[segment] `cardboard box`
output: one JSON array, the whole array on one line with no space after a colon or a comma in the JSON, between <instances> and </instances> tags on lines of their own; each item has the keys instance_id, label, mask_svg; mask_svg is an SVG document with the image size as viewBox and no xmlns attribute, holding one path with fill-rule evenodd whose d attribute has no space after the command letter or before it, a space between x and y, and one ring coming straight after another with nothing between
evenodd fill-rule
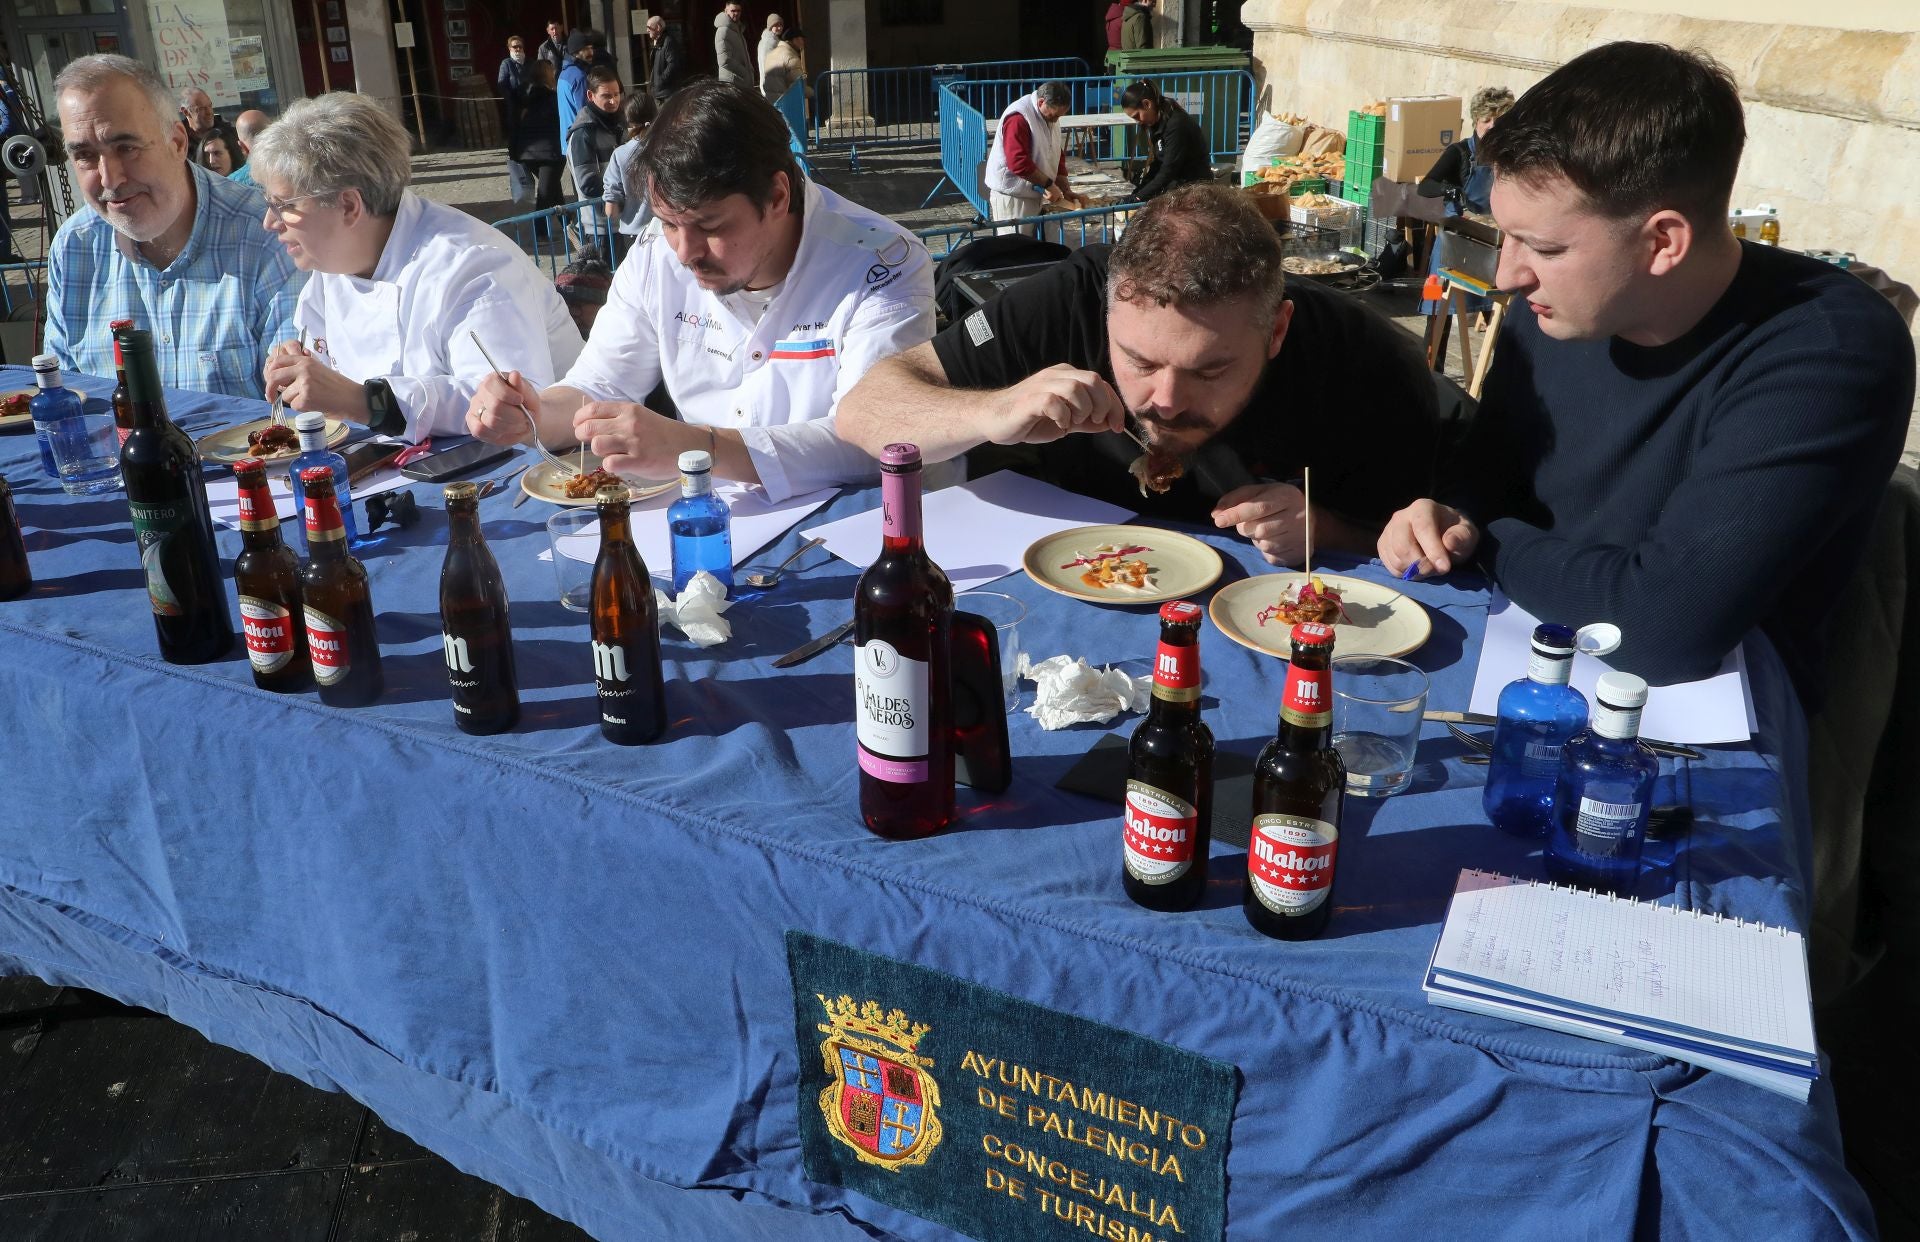
<instances>
[{"instance_id":1,"label":"cardboard box","mask_svg":"<svg viewBox=\"0 0 1920 1242\"><path fill-rule=\"evenodd\" d=\"M1389 99L1384 134L1384 165L1382 175L1395 182L1417 181L1428 173L1443 151L1466 133L1462 125L1462 100L1455 95Z\"/></svg>"}]
</instances>

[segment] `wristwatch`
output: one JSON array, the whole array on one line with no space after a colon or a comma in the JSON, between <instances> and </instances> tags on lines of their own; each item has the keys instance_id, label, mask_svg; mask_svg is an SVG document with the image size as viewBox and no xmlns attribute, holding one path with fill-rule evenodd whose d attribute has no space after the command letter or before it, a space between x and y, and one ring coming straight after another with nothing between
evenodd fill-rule
<instances>
[{"instance_id":1,"label":"wristwatch","mask_svg":"<svg viewBox=\"0 0 1920 1242\"><path fill-rule=\"evenodd\" d=\"M398 404L388 381L384 377L364 381L363 388L369 415L369 427L375 434L394 436L403 434L406 429L406 419Z\"/></svg>"}]
</instances>

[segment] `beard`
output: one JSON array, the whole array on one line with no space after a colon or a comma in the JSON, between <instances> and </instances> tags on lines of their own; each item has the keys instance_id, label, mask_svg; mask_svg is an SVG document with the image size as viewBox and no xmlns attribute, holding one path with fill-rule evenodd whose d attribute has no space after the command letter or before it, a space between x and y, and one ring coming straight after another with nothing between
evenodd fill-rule
<instances>
[{"instance_id":1,"label":"beard","mask_svg":"<svg viewBox=\"0 0 1920 1242\"><path fill-rule=\"evenodd\" d=\"M102 194L95 207L105 217L116 232L138 244L150 243L166 232L172 223L159 208L157 200L150 187L123 185L115 190L113 199ZM131 211L125 199L134 199Z\"/></svg>"}]
</instances>

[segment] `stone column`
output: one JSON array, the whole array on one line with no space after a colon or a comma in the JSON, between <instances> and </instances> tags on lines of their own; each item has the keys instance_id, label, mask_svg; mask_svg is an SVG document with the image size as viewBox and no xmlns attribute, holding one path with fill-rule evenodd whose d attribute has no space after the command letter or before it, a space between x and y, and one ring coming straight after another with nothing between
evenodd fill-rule
<instances>
[{"instance_id":1,"label":"stone column","mask_svg":"<svg viewBox=\"0 0 1920 1242\"><path fill-rule=\"evenodd\" d=\"M868 67L866 0L828 0L828 19L831 35L829 68L837 72L862 71ZM864 87L864 74L856 77L831 79L833 95L829 103L833 110L828 121L829 127L871 127L874 121L869 113L868 95Z\"/></svg>"},{"instance_id":2,"label":"stone column","mask_svg":"<svg viewBox=\"0 0 1920 1242\"><path fill-rule=\"evenodd\" d=\"M404 118L401 103L402 87L395 46L393 24L388 0L344 0L343 7L347 23L357 91L378 101L397 118ZM415 39L423 39L427 33L416 25Z\"/></svg>"}]
</instances>

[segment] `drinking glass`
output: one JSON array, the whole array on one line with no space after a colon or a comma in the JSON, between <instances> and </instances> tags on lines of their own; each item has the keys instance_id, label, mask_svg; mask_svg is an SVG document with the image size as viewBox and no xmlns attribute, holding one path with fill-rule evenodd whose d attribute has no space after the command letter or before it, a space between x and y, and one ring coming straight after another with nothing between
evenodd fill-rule
<instances>
[{"instance_id":1,"label":"drinking glass","mask_svg":"<svg viewBox=\"0 0 1920 1242\"><path fill-rule=\"evenodd\" d=\"M1333 742L1347 769L1347 793L1365 797L1386 797L1403 790L1409 785L1430 683L1424 671L1400 659L1365 655L1336 657L1331 666L1334 701Z\"/></svg>"},{"instance_id":2,"label":"drinking glass","mask_svg":"<svg viewBox=\"0 0 1920 1242\"><path fill-rule=\"evenodd\" d=\"M58 420L50 428L50 445L63 490L70 495L90 495L121 489L122 481L118 463L118 437L111 405L91 398L85 402L80 412Z\"/></svg>"},{"instance_id":3,"label":"drinking glass","mask_svg":"<svg viewBox=\"0 0 1920 1242\"><path fill-rule=\"evenodd\" d=\"M561 508L548 519L547 526L561 605L571 610L583 613L590 611L591 583L600 540L598 510L592 507Z\"/></svg>"},{"instance_id":4,"label":"drinking glass","mask_svg":"<svg viewBox=\"0 0 1920 1242\"><path fill-rule=\"evenodd\" d=\"M1026 606L1011 596L995 592L973 591L955 596L955 611L966 611L981 616L994 626L999 649L1001 682L1005 709L1010 712L1016 708L1019 694L1017 670L1020 654L1019 626L1026 616Z\"/></svg>"}]
</instances>

